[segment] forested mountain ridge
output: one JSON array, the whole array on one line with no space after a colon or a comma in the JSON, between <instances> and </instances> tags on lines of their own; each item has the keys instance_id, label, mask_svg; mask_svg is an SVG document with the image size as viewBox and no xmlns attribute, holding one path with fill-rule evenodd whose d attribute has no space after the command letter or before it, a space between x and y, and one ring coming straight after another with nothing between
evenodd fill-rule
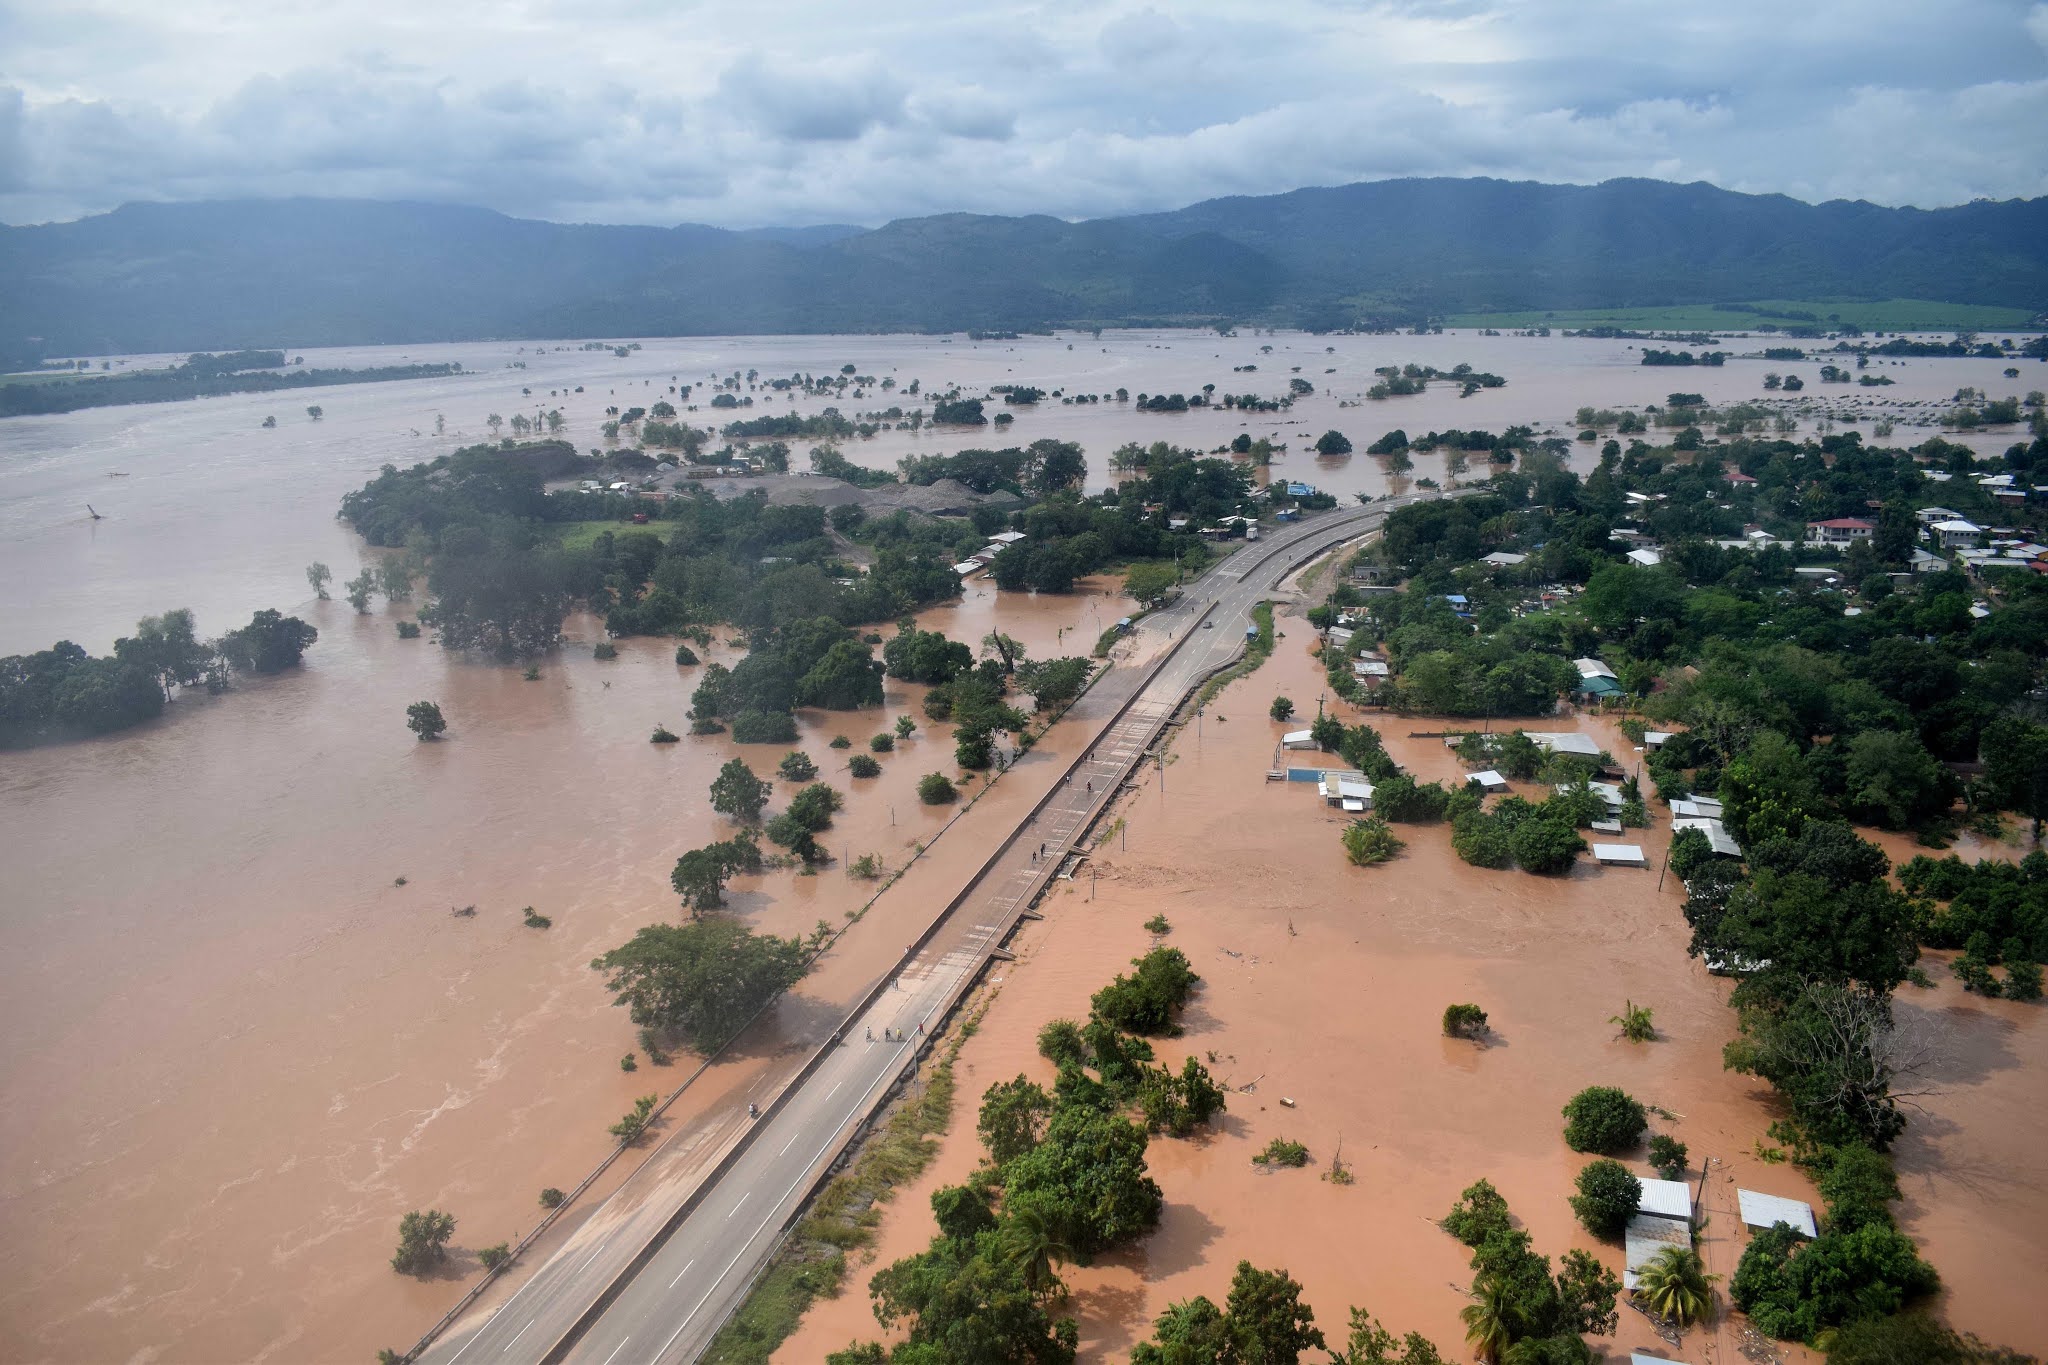
<instances>
[{"instance_id":1,"label":"forested mountain ridge","mask_svg":"<svg viewBox=\"0 0 2048 1365\"><path fill-rule=\"evenodd\" d=\"M1911 297L2048 309L2048 197L1926 210L1740 194L1705 185L1622 179L1592 186L1436 179L1386 181L1208 201L1172 212L1087 221L953 214L899 220L872 230L841 227L749 230L556 224L445 204L303 199L132 205L72 223L0 228L0 353L7 357L240 347L425 342L497 337L989 329L1221 319L1329 327L1412 320L1446 312L1702 303L1768 298Z\"/></svg>"}]
</instances>

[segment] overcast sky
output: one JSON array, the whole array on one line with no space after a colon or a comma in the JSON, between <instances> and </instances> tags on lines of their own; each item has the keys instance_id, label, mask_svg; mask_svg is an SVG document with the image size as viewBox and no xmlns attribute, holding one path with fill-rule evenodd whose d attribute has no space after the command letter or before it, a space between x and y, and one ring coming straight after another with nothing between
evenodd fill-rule
<instances>
[{"instance_id":1,"label":"overcast sky","mask_svg":"<svg viewBox=\"0 0 2048 1365\"><path fill-rule=\"evenodd\" d=\"M1622 175L1708 181L1734 189L1927 206L2048 193L2048 5L2017 0L1262 0L1095 4L990 0L336 0L309 4L223 0L0 0L0 222L67 220L129 201L314 194L455 201L551 220L737 225L857 223L954 210L1087 217L1181 206L1208 197L1402 176L1489 176L1588 183Z\"/></svg>"}]
</instances>

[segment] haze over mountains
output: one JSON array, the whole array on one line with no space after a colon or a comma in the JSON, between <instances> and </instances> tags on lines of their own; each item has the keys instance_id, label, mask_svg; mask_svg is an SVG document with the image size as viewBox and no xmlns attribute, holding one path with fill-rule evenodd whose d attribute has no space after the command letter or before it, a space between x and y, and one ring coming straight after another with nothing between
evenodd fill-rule
<instances>
[{"instance_id":1,"label":"haze over mountains","mask_svg":"<svg viewBox=\"0 0 2048 1365\"><path fill-rule=\"evenodd\" d=\"M306 199L133 205L75 222L0 229L0 358L210 349L555 337L1039 328L1060 325L1233 321L1335 327L1459 312L1841 297L1907 297L2048 309L2048 197L1927 210L1737 194L1707 185L1621 179L1590 187L1436 178L1386 181L1207 201L1173 212L1080 222L955 214L900 220L879 228L715 229L554 224L442 204Z\"/></svg>"}]
</instances>

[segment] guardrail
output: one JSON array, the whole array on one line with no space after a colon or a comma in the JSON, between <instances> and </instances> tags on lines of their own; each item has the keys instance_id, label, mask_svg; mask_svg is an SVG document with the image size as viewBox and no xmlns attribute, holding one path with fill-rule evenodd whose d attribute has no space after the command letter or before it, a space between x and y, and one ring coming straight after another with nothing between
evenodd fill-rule
<instances>
[{"instance_id":1,"label":"guardrail","mask_svg":"<svg viewBox=\"0 0 2048 1365\"><path fill-rule=\"evenodd\" d=\"M1016 843L1021 833L1062 788L1056 782L984 861L954 897L941 909L892 967L849 1011L827 1042L818 1048L762 1115L764 1119L776 1113L787 1099L823 1062L846 1029L917 956L999 860ZM488 1271L397 1360L405 1365L415 1360L482 1297L496 1281L542 1238L591 1186L607 1172L634 1145L622 1140L552 1209L513 1247L501 1265ZM553 1365L579 1337L700 1202L703 1194L744 1153L761 1124L750 1124L710 1171L622 1273L613 1279L595 1301L547 1352L542 1361ZM993 787L993 780L953 815L927 843L817 949L809 961L816 962L883 895ZM663 1116L672 1105L723 1056L729 1047L780 1001L778 997L762 1005L650 1112L649 1124ZM1118 725L1159 672L1185 647L1216 604L1212 602L1191 622L1187 633L1147 668L1131 693L1103 725L1104 733ZM1271 559L1310 540L1318 543L1285 566L1282 576L1326 552L1334 542L1307 534L1297 541L1273 545L1248 563L1245 572L1265 566ZM990 947L996 946L1013 931L1017 917L1042 894L1057 866L1050 864L1020 900L1001 938L990 937ZM972 984L986 964L987 959L963 980L963 988L946 1003L944 1014L955 1008L966 984ZM651 1161L682 1133L678 1129L648 1154ZM1067 764L1068 775L1090 756L1092 745ZM1195 685L1237 661L1241 648ZM1138 749L1140 755L1166 721L1162 717ZM1109 670L1105 667L1089 680L1089 691ZM1234 555L1208 567L1205 576L1238 556ZM1091 823L1107 805L1107 797L1090 817ZM837 1153L821 1170L829 1171L839 1158Z\"/></svg>"},{"instance_id":2,"label":"guardrail","mask_svg":"<svg viewBox=\"0 0 2048 1365\"><path fill-rule=\"evenodd\" d=\"M837 1150L820 1166L750 1281L747 1293L739 1294L711 1328L713 1338L746 1301L747 1294L821 1187L832 1176L861 1131L936 1044L940 1027L960 1006L1024 916L1041 899L1057 875L1060 859L1049 860L1029 883L997 931L985 937L980 961L962 977L946 998L924 1017L935 1026L925 1031L913 1049L911 1063L886 1090L879 1091L865 1119L849 1127ZM1187 700L1212 677L1236 665L1245 654L1245 642L1239 638L1234 649L1216 665L1190 680L1175 703L1148 725L1115 783L1104 783L1104 794L1074 833L1073 842L1078 846L1113 804L1116 790L1135 770ZM926 934L868 996L850 1012L839 1030L843 1032L884 992L890 979L914 958L918 950L975 888L979 881L1063 787L1056 783L1032 808L961 892L933 922ZM1161 670L1196 636L1201 624L1216 608L1214 601L1190 622L1188 632L1148 668L1145 675L1101 730L1105 737L1123 721ZM1318 540L1317 546L1282 566L1281 579L1343 542L1305 536L1303 540ZM1275 545L1273 552L1254 561L1246 571L1264 567L1274 556L1299 545ZM1068 764L1068 774L1091 756L1093 745ZM830 1043L806 1067L806 1075L830 1053ZM562 1358L550 1352L543 1365L554 1365ZM564 1338L563 1348L573 1344L574 1336ZM795 1082L783 1094L790 1094L796 1087ZM661 1241L673 1229L665 1227Z\"/></svg>"}]
</instances>

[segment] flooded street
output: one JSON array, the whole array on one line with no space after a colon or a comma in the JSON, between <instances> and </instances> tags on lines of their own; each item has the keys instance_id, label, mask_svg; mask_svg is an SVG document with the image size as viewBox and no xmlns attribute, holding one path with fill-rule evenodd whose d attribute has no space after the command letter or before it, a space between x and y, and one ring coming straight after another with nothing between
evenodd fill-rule
<instances>
[{"instance_id":1,"label":"flooded street","mask_svg":"<svg viewBox=\"0 0 2048 1365\"><path fill-rule=\"evenodd\" d=\"M981 1157L974 1123L983 1090L1022 1071L1049 1086L1052 1069L1035 1054L1035 1032L1051 1017L1085 1018L1090 995L1155 941L1141 925L1160 913L1204 980L1186 1014L1186 1035L1157 1044L1165 1065L1195 1053L1236 1093L1212 1135L1154 1141L1147 1158L1167 1200L1161 1227L1129 1252L1063 1271L1082 1327L1082 1359L1122 1360L1168 1304L1202 1293L1221 1303L1238 1259L1293 1272L1324 1331L1341 1336L1349 1306L1364 1306L1397 1334L1416 1329L1461 1360L1468 1251L1433 1225L1473 1180L1492 1180L1545 1255L1585 1247L1619 1272L1620 1248L1588 1237L1565 1202L1581 1164L1560 1138L1562 1103L1587 1084L1618 1085L1652 1108L1652 1128L1689 1144L1694 1185L1709 1158L1702 1253L1724 1289L1740 1253L1734 1186L1815 1201L1811 1183L1793 1166L1760 1159L1775 1108L1765 1085L1721 1068L1721 1046L1734 1031L1727 986L1687 956L1681 888L1652 869L1580 867L1561 880L1471 868L1452 854L1447 827L1397 826L1408 849L1381 868L1349 867L1337 843L1343 821L1305 784L1262 783L1282 728L1265 717L1271 696L1314 697L1319 685L1304 620L1282 616L1283 642L1266 667L1225 691L1176 743L1164 793L1154 772L1123 806L1127 829L1096 853L1099 881L1078 880L1020 935L989 1014L961 1050L955 1122L932 1169L891 1204L873 1261L854 1270L846 1296L818 1306L776 1360L797 1365L877 1331L865 1290L871 1268L922 1249L933 1233L929 1190L964 1177ZM2028 1305L2048 1290L2048 1252L2036 1234L2048 1197L2022 1147L2042 1097L2048 1042L2037 1008L1974 1001L1944 978L1933 993L1908 990L1903 1007L1947 1015L1954 1037L1941 1087L1901 1143L1902 1223L1950 1285L1941 1307L1956 1325L2026 1351L2048 1349L2048 1334ZM1390 716L1374 718L1396 759L1420 779L1455 779L1463 771L1439 740L1408 736L1439 724ZM1669 1354L1696 1362L1738 1365L1737 1336L1725 1313ZM1462 1000L1486 1008L1494 1035L1482 1046L1441 1037L1442 1008ZM1275 1136L1306 1143L1311 1166L1265 1173L1249 1160ZM1628 1001L1654 1009L1657 1042L1628 1044L1608 1020ZM1626 1306L1609 1352L1668 1349ZM1619 756L1630 751L1620 735L1593 720L1577 722ZM1661 817L1643 842L1660 862L1669 827ZM1323 1181L1340 1149L1352 1186ZM1293 762L1339 763L1332 755L1289 754Z\"/></svg>"},{"instance_id":2,"label":"flooded street","mask_svg":"<svg viewBox=\"0 0 2048 1365\"><path fill-rule=\"evenodd\" d=\"M8 860L0 998L0 1355L11 1361L359 1361L410 1342L453 1302L480 1249L533 1227L543 1186L570 1187L610 1146L604 1130L639 1095L674 1088L685 1067L620 1071L634 1032L587 964L644 924L678 914L667 875L679 853L723 835L705 789L735 752L766 776L783 750L706 738L649 745L656 723L681 731L698 669L677 669L671 642L627 639L609 664L589 657L601 623L579 616L537 682L395 637L391 613L310 600L303 568L317 558L347 579L364 557L334 508L385 462L408 464L485 437L484 416L560 406L578 447L598 446L602 411L734 369L825 374L845 363L933 390L1015 382L1100 392L1282 391L1295 365L1318 389L1286 414L1143 414L1113 403L1026 409L1008 432L889 432L845 448L860 463L1056 436L1084 443L1098 484L1110 449L1132 439L1213 448L1244 428L1294 443L1273 470L1347 495L1385 489L1378 460L1317 461L1307 447L1328 426L1362 446L1388 428L1559 426L1579 404L1645 404L1680 386L1719 400L1756 394L1761 362L1679 371L1637 367L1627 343L1498 337L1239 337L1160 332L986 342L904 337L651 341L630 357L508 343L306 352L308 365L459 360L472 372L449 380L320 390L317 424L297 396L251 396L0 421L0 653L36 651L63 637L102 653L142 615L188 605L211 636L272 605L320 627L304 670L174 702L154 724L94 742L0 755L0 843ZM1183 1041L1246 1093L1213 1139L1154 1147L1168 1219L1133 1258L1075 1274L1089 1357L1121 1353L1168 1300L1222 1290L1237 1257L1293 1270L1328 1329L1351 1302L1454 1347L1466 1256L1427 1220L1482 1174L1497 1183L1548 1254L1580 1243L1563 1198L1577 1164L1556 1138L1556 1108L1582 1084L1617 1083L1681 1116L1669 1130L1756 1188L1803 1195L1804 1178L1753 1155L1769 1117L1758 1086L1720 1071L1727 989L1686 958L1678 891L1641 871L1585 869L1561 882L1466 868L1429 829L1387 868L1346 868L1332 815L1307 789L1260 784L1277 730L1264 716L1271 694L1315 695L1298 618L1273 662L1212 706L1202 735L1128 804L1129 848L1104 849L1097 902L1078 884L1027 934L985 1030L964 1050L961 1109L938 1170L955 1178L974 1160L972 1110L987 1083L1030 1069L1038 1024L1071 1013L1148 941L1139 924L1163 911L1206 981ZM1950 1086L1900 1146L1907 1226L1951 1283L1956 1323L2025 1350L2048 1345L2025 1308L2048 1284L2038 1227L2045 1198L2023 1137L2042 1097L2043 1031L2030 1009L1963 999L1947 981L1911 1002L1950 1019L1961 1042ZM911 790L924 772L952 769L948 727L926 725L916 688L892 683L882 712L801 714L802 746L849 801L824 843L898 868L944 824ZM984 585L919 620L964 641L1000 628L1042 656L1079 651L1129 606L1101 579L1069 599L1000 596ZM788 935L844 921L874 890L837 867L740 880L727 899L755 927ZM861 922L787 1006L792 1020L852 997L900 951L919 905ZM963 880L1028 797L1028 763L920 864L932 888ZM1377 365L1409 361L1495 370L1510 384L1460 401L1448 390L1350 409ZM450 1277L416 1282L387 1267L400 1214L432 1205L458 1217ZM1886 398L1943 399L1963 383L2005 392L1996 361L1906 361ZM782 1358L807 1361L874 1326L862 1292L820 1309ZM922 727L868 782L849 779L833 735L864 741L906 712ZM1499 1035L1485 1050L1443 1042L1435 1020L1457 998L1486 1006ZM1654 1007L1665 1042L1631 1048L1605 1022L1627 996ZM885 1225L885 1257L924 1244L930 1216L909 1192ZM1266 1177L1247 1158L1275 1134L1309 1143L1316 1165ZM1388 745L1423 777L1452 775L1450 755L1387 721ZM448 715L448 740L423 746L404 729L404 707L426 697ZM1317 1180L1339 1139L1359 1183L1339 1191ZM920 401L872 392L847 412ZM773 1024L749 1048L763 1057L787 1041ZM1625 1312L1622 1343L1654 1340Z\"/></svg>"}]
</instances>

